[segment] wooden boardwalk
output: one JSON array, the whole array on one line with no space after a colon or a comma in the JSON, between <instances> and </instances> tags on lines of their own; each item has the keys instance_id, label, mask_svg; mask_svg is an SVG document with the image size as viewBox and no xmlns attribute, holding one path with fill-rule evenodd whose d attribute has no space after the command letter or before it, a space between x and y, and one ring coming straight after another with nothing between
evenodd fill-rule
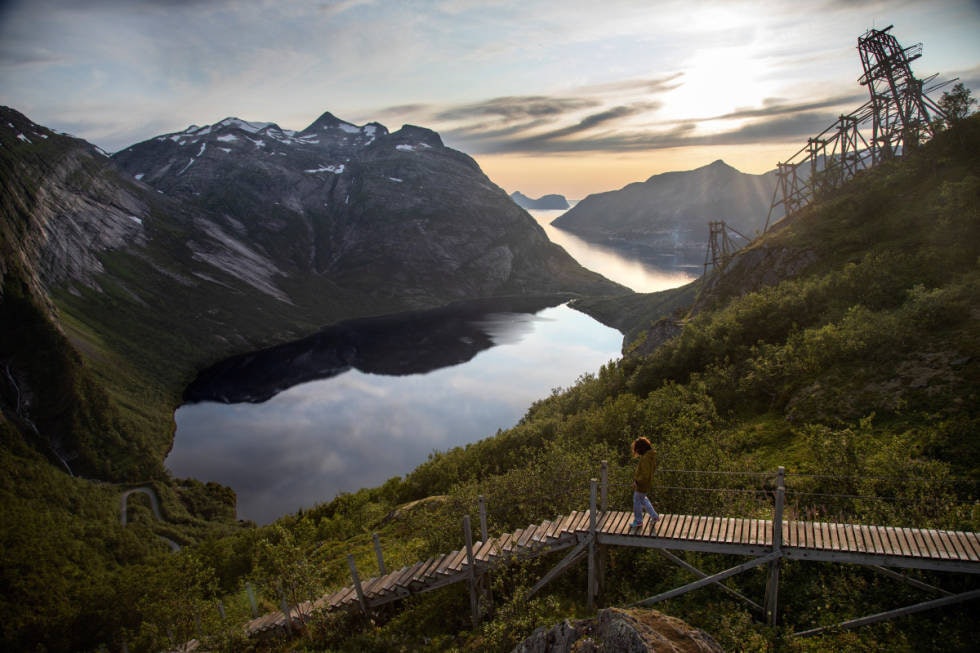
<instances>
[{"instance_id":1,"label":"wooden boardwalk","mask_svg":"<svg viewBox=\"0 0 980 653\"><path fill-rule=\"evenodd\" d=\"M781 520L781 535L774 541L774 520L678 515L663 515L655 525L647 521L639 533L629 534L632 512L610 511L575 511L565 516L494 538L359 582L355 576L355 583L312 602L307 602L288 610L267 614L248 623L245 628L249 636L289 627L291 621L305 621L314 610L369 609L416 594L470 580L509 559L533 557L565 549L573 549L566 557L567 565L585 555L593 545L625 546L752 556L755 560L710 578L702 574L702 580L690 585L692 589L751 567L771 563L781 558L980 574L980 533L807 521Z\"/></svg>"}]
</instances>

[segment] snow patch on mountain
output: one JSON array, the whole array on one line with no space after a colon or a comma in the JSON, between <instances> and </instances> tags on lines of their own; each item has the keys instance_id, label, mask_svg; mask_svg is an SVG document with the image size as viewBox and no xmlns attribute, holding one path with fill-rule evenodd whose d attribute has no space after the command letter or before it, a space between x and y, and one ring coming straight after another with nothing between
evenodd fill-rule
<instances>
[{"instance_id":1,"label":"snow patch on mountain","mask_svg":"<svg viewBox=\"0 0 980 653\"><path fill-rule=\"evenodd\" d=\"M337 164L335 165L329 165L325 166L321 165L320 167L313 169L308 169L304 170L305 173L309 173L311 174L323 172L327 172L337 174L342 174L345 169L345 164Z\"/></svg>"}]
</instances>

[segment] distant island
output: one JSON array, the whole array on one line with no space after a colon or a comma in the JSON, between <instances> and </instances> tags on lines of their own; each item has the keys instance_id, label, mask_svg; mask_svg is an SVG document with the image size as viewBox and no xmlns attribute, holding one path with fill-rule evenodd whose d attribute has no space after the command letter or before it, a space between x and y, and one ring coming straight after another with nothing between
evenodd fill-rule
<instances>
[{"instance_id":1,"label":"distant island","mask_svg":"<svg viewBox=\"0 0 980 653\"><path fill-rule=\"evenodd\" d=\"M513 201L524 209L539 210L566 210L570 208L568 201L563 195L557 194L548 194L534 200L518 191L514 191L510 196Z\"/></svg>"}]
</instances>

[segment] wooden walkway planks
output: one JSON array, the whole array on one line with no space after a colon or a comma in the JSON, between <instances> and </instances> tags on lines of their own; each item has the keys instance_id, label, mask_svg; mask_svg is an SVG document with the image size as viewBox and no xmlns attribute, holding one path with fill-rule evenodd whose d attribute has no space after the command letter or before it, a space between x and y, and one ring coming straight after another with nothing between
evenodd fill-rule
<instances>
[{"instance_id":1,"label":"wooden walkway planks","mask_svg":"<svg viewBox=\"0 0 980 653\"><path fill-rule=\"evenodd\" d=\"M971 532L903 528L839 523L784 520L781 553L786 558L980 573L980 534ZM770 520L665 514L653 525L648 519L637 534L631 536L632 511L607 511L596 516L596 536L600 544L752 555L757 556L771 553L773 544L773 524ZM509 557L528 557L572 547L591 535L589 511L573 511L568 515L473 544L474 567L484 570ZM363 582L362 589L367 607L375 607L411 595L469 579L469 566L465 548L433 557ZM355 609L360 606L356 588L351 585L290 610L290 620L304 621L314 609ZM246 633L252 635L287 627L287 616L280 611L256 618L245 626Z\"/></svg>"}]
</instances>

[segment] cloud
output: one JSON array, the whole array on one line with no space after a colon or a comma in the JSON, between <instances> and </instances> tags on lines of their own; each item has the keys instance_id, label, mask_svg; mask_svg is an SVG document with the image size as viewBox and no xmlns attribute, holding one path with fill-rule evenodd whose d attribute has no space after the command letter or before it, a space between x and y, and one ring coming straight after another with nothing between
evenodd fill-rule
<instances>
[{"instance_id":1,"label":"cloud","mask_svg":"<svg viewBox=\"0 0 980 653\"><path fill-rule=\"evenodd\" d=\"M636 118L656 111L663 105L659 100L616 105L582 115L580 109L601 106L600 98L527 97L501 98L439 110L433 117L434 121L451 120L465 123L440 130L446 142L455 147L460 146L475 154L515 154L598 153L630 152L701 145L738 145L750 143L782 142L795 139L804 140L819 133L836 120L840 113L857 109L866 98L862 95L852 94L795 103L773 98L767 99L759 108L746 108L705 118L677 120L636 125ZM707 129L713 123L734 123L729 129Z\"/></svg>"},{"instance_id":2,"label":"cloud","mask_svg":"<svg viewBox=\"0 0 980 653\"><path fill-rule=\"evenodd\" d=\"M575 91L582 94L599 94L630 93L653 94L663 93L677 88L684 76L684 72L676 72L660 78L648 79L628 79L577 87Z\"/></svg>"},{"instance_id":3,"label":"cloud","mask_svg":"<svg viewBox=\"0 0 980 653\"><path fill-rule=\"evenodd\" d=\"M834 107L851 107L855 109L869 98L866 94L857 93L853 94L828 98L811 102L787 104L780 99L769 98L763 101L764 106L756 109L749 108L741 109L722 115L717 116L714 120L724 120L754 118L768 118L790 114L799 114Z\"/></svg>"},{"instance_id":4,"label":"cloud","mask_svg":"<svg viewBox=\"0 0 980 653\"><path fill-rule=\"evenodd\" d=\"M511 145L531 149L540 146L547 148L549 143L563 140L570 136L590 131L599 126L614 123L620 120L658 107L659 103L648 103L629 106L617 106L598 113L588 115L575 124L541 134L528 137L516 141Z\"/></svg>"},{"instance_id":5,"label":"cloud","mask_svg":"<svg viewBox=\"0 0 980 653\"><path fill-rule=\"evenodd\" d=\"M492 118L496 118L506 121L511 121L529 118L558 117L573 111L596 106L598 101L587 98L572 98L537 96L514 96L495 98L482 102L453 107L444 110L433 116L435 120L444 121Z\"/></svg>"}]
</instances>

